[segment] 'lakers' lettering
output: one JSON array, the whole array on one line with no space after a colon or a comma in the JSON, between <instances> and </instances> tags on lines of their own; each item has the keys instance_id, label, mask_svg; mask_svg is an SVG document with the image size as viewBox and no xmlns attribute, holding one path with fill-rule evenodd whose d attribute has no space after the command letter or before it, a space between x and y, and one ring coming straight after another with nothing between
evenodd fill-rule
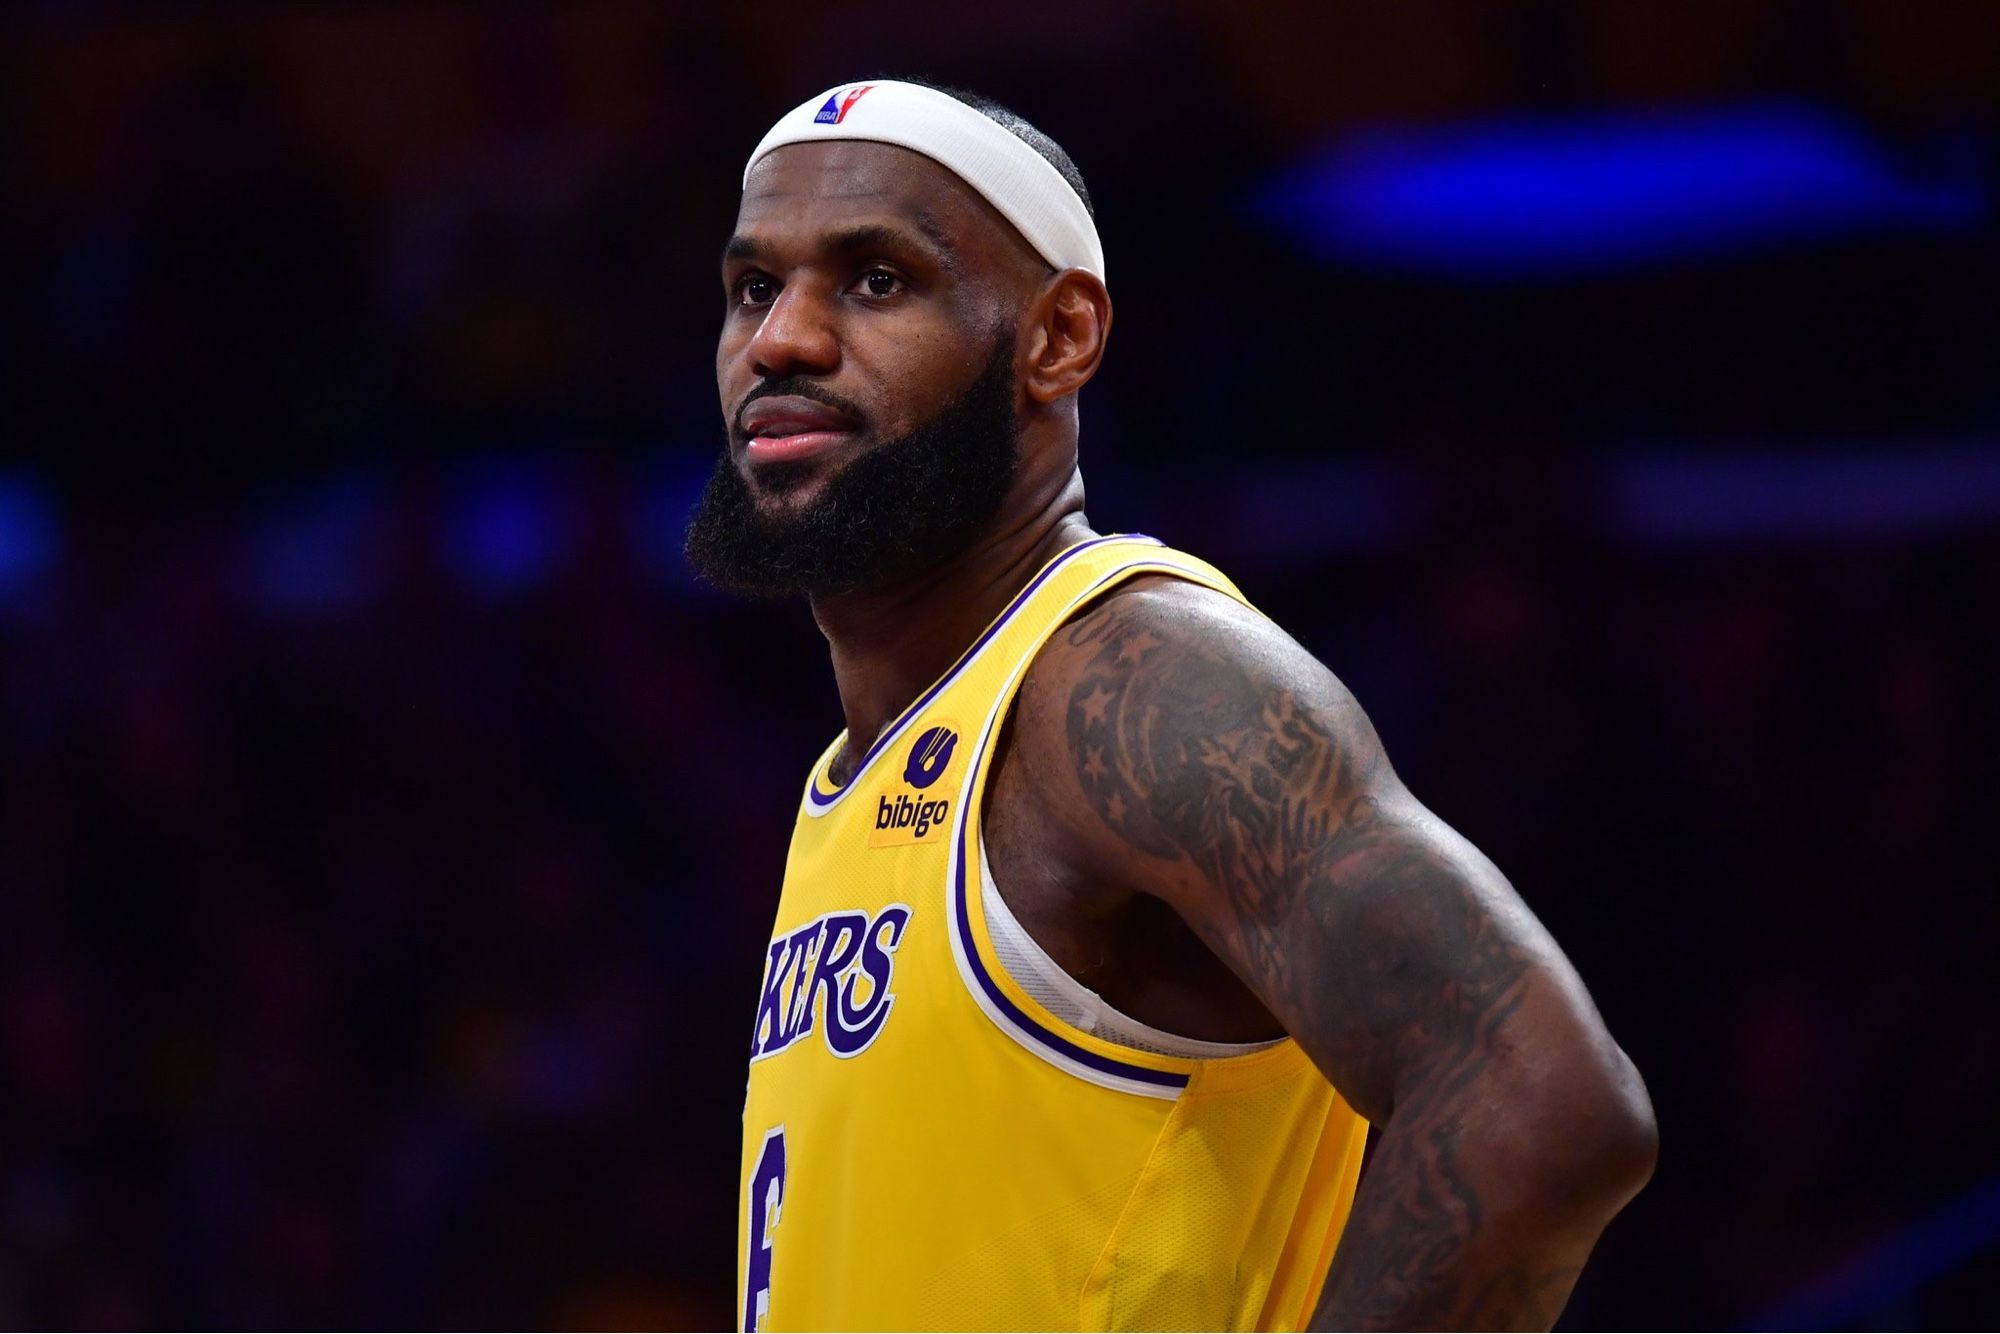
<instances>
[{"instance_id":1,"label":"'lakers' lettering","mask_svg":"<svg viewBox=\"0 0 2000 1334\"><path fill-rule=\"evenodd\" d=\"M830 1052L846 1059L862 1053L878 1036L896 999L890 988L895 954L913 912L907 905L893 904L872 917L861 911L831 912L771 942L753 1034L752 1062L776 1054L819 1029Z\"/></svg>"}]
</instances>

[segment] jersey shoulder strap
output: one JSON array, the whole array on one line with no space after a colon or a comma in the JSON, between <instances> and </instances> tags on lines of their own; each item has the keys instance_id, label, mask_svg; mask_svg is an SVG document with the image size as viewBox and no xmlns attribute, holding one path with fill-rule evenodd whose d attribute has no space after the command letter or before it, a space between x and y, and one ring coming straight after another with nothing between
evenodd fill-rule
<instances>
[{"instance_id":1,"label":"jersey shoulder strap","mask_svg":"<svg viewBox=\"0 0 2000 1334\"><path fill-rule=\"evenodd\" d=\"M1043 644L1082 607L1122 583L1149 574L1166 574L1213 589L1247 606L1251 605L1238 587L1214 565L1143 535L1119 534L1089 540L1065 550L1040 571L968 651L968 659L977 656L982 686L1002 678L1002 708L1013 692L1023 671Z\"/></svg>"}]
</instances>

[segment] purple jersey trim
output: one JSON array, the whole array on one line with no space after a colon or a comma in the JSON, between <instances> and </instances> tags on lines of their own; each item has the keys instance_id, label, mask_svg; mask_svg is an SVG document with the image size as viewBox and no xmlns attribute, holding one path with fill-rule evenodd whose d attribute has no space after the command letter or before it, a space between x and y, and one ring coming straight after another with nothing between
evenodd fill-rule
<instances>
[{"instance_id":1,"label":"purple jersey trim","mask_svg":"<svg viewBox=\"0 0 2000 1334\"><path fill-rule=\"evenodd\" d=\"M1158 540L1141 534L1114 534L1093 539L1076 545L1059 554L1032 579L942 677L887 728L865 754L847 781L829 790L821 790L821 768L815 767L807 791L807 805L816 815L831 806L860 776L883 750L894 743L907 723L935 700L1044 582L1077 555L1096 546L1115 541L1131 541L1159 545Z\"/></svg>"},{"instance_id":2,"label":"purple jersey trim","mask_svg":"<svg viewBox=\"0 0 2000 1334\"><path fill-rule=\"evenodd\" d=\"M953 880L953 908L965 957L982 991L1022 1032L1070 1060L1104 1074L1164 1088L1185 1089L1190 1078L1188 1074L1163 1071L1107 1057L1084 1048L1039 1023L1012 1001L986 968L970 924L967 867L969 862L968 835L974 814L968 810L961 814ZM978 774L994 729L989 728L968 770L967 792ZM1097 588L1125 571L1157 564L1152 561L1136 561L1107 572Z\"/></svg>"},{"instance_id":3,"label":"purple jersey trim","mask_svg":"<svg viewBox=\"0 0 2000 1334\"><path fill-rule=\"evenodd\" d=\"M1190 1076L1127 1063L1092 1052L1039 1024L1009 998L987 970L970 926L968 905L966 833L970 820L961 824L954 888L954 907L965 954L977 982L990 1000L1022 1031L1069 1059L1101 1073L1166 1088L1185 1089Z\"/></svg>"}]
</instances>

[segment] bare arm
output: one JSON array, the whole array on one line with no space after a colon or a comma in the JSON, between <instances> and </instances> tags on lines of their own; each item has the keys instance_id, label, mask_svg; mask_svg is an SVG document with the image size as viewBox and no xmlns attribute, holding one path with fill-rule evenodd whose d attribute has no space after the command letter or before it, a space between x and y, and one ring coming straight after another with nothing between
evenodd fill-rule
<instances>
[{"instance_id":1,"label":"bare arm","mask_svg":"<svg viewBox=\"0 0 2000 1334\"><path fill-rule=\"evenodd\" d=\"M1573 968L1491 862L1413 799L1394 774L1364 713L1332 675L1262 618L1209 591L1170 584L1123 591L1086 612L1042 652L1022 692L1017 743L1050 779L1047 811L1069 856L1090 873L1168 901L1283 1023L1340 1091L1381 1133L1314 1317L1317 1328L1547 1328L1559 1313L1599 1232L1650 1176L1656 1144L1651 1108L1636 1072L1610 1037Z\"/></svg>"}]
</instances>

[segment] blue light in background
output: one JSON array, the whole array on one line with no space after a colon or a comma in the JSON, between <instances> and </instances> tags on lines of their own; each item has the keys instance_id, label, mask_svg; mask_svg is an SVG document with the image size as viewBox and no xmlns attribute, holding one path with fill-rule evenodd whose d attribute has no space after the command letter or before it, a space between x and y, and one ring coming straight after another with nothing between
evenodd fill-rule
<instances>
[{"instance_id":1,"label":"blue light in background","mask_svg":"<svg viewBox=\"0 0 2000 1334\"><path fill-rule=\"evenodd\" d=\"M457 463L445 478L441 544L446 567L466 585L484 596L502 597L532 589L545 582L568 552L571 537L563 484L569 474L544 455L494 455Z\"/></svg>"},{"instance_id":2,"label":"blue light in background","mask_svg":"<svg viewBox=\"0 0 2000 1334\"><path fill-rule=\"evenodd\" d=\"M1969 531L2000 525L2000 442L1948 441L1802 452L1648 449L1611 459L1602 474L1601 514L1608 531L1644 544L1667 547L1748 542L1815 542L1901 538Z\"/></svg>"},{"instance_id":3,"label":"blue light in background","mask_svg":"<svg viewBox=\"0 0 2000 1334\"><path fill-rule=\"evenodd\" d=\"M260 507L245 529L239 549L238 572L242 592L254 609L281 616L335 613L353 609L374 596L382 583L393 494L382 478L366 472L348 472L292 490Z\"/></svg>"},{"instance_id":4,"label":"blue light in background","mask_svg":"<svg viewBox=\"0 0 2000 1334\"><path fill-rule=\"evenodd\" d=\"M1895 162L1874 138L1843 117L1805 105L1762 104L1742 107L1571 117L1517 117L1434 128L1390 127L1354 133L1281 173L1253 194L1252 215L1324 259L1488 279L1556 276L1654 260L1697 256L1795 238L1819 238L1883 228L1949 229L1976 226L1987 213L1991 195L1976 152L1944 153L1951 170L1927 180Z\"/></svg>"},{"instance_id":5,"label":"blue light in background","mask_svg":"<svg viewBox=\"0 0 2000 1334\"><path fill-rule=\"evenodd\" d=\"M1242 557L1277 567L1325 557L1386 550L1412 539L1421 522L1409 473L1384 457L1331 457L1301 462L1282 469L1253 469L1208 491L1217 510L1231 515L1231 526Z\"/></svg>"},{"instance_id":6,"label":"blue light in background","mask_svg":"<svg viewBox=\"0 0 2000 1334\"><path fill-rule=\"evenodd\" d=\"M681 552L686 526L702 495L717 458L716 447L669 446L649 454L636 483L627 516L629 542L642 568L662 588L682 593L715 594L709 586L698 581Z\"/></svg>"},{"instance_id":7,"label":"blue light in background","mask_svg":"<svg viewBox=\"0 0 2000 1334\"><path fill-rule=\"evenodd\" d=\"M0 472L0 603L12 602L28 593L37 580L54 565L60 542L60 528L54 501L46 486L27 472Z\"/></svg>"},{"instance_id":8,"label":"blue light in background","mask_svg":"<svg viewBox=\"0 0 2000 1334\"><path fill-rule=\"evenodd\" d=\"M1906 1304L1929 1284L2000 1245L2000 1177L1993 1177L1877 1242L1845 1264L1766 1311L1745 1327L1755 1330L1798 1330L1870 1327L1862 1322L1887 1321L1872 1327L1901 1328L1908 1320Z\"/></svg>"}]
</instances>

